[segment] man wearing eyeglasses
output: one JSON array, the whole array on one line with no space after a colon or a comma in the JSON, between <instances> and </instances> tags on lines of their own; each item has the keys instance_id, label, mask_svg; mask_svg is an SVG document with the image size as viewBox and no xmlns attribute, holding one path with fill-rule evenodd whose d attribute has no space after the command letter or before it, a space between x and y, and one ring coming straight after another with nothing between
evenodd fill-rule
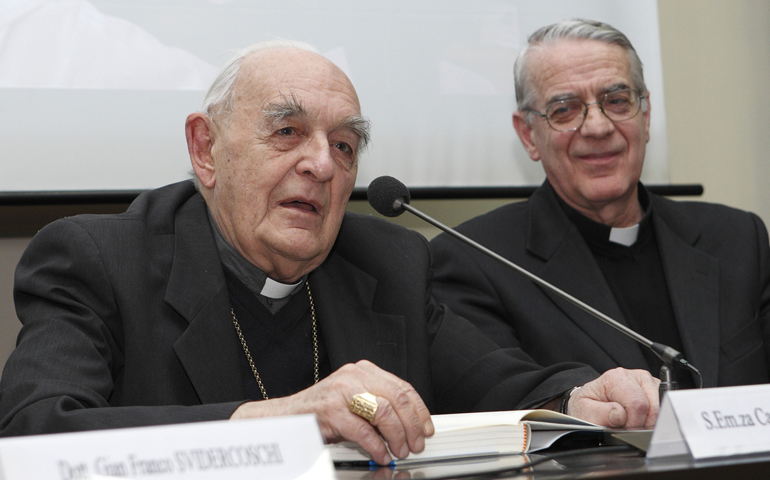
<instances>
[{"instance_id":1,"label":"man wearing eyeglasses","mask_svg":"<svg viewBox=\"0 0 770 480\"><path fill-rule=\"evenodd\" d=\"M562 21L535 31L518 57L514 70L518 108L513 115L513 126L532 160L542 162L547 179L528 201L511 204L465 223L458 230L650 339L676 348L701 371L703 387L770 382L770 253L766 228L756 215L723 206L696 202L677 202L649 193L640 182L651 116L641 62L627 37L609 25L577 19ZM433 294L456 312L473 321L503 347L520 346L542 366L568 360L587 363L600 373L615 367L645 369L657 375L662 363L651 351L486 256L443 234L432 241L437 271ZM682 388L696 386L701 382L688 372L678 371L676 377Z\"/></svg>"}]
</instances>

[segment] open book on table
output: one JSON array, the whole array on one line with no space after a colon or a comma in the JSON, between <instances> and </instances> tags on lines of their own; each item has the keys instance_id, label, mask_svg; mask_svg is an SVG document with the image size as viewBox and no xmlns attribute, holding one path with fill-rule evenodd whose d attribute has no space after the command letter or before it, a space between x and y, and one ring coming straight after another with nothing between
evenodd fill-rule
<instances>
[{"instance_id":1,"label":"open book on table","mask_svg":"<svg viewBox=\"0 0 770 480\"><path fill-rule=\"evenodd\" d=\"M412 453L405 459L394 460L396 465L403 465L413 463L526 453L547 448L560 438L570 433L580 431L602 433L606 428L549 410L517 410L515 411L487 412L460 414L433 415L432 419L435 427L435 435L426 439L425 449L417 454ZM342 442L327 446L335 463L352 463L369 462L370 456L354 442Z\"/></svg>"}]
</instances>

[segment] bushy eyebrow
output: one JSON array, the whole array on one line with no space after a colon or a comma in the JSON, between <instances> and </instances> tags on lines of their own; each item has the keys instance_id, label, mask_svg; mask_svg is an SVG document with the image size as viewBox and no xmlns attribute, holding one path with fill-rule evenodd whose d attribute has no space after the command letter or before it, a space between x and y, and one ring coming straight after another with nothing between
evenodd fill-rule
<instances>
[{"instance_id":1,"label":"bushy eyebrow","mask_svg":"<svg viewBox=\"0 0 770 480\"><path fill-rule=\"evenodd\" d=\"M566 93L564 94L556 95L548 99L545 105L550 105L557 102L562 101L577 99L578 98L575 94L571 93ZM600 96L620 90L631 88L627 84L623 83L619 83L610 86L602 90Z\"/></svg>"},{"instance_id":2,"label":"bushy eyebrow","mask_svg":"<svg viewBox=\"0 0 770 480\"><path fill-rule=\"evenodd\" d=\"M273 122L279 122L288 118L307 116L307 111L298 99L293 94L289 97L283 97L283 101L279 103L272 103L267 106L262 113L265 118Z\"/></svg>"},{"instance_id":3,"label":"bushy eyebrow","mask_svg":"<svg viewBox=\"0 0 770 480\"><path fill-rule=\"evenodd\" d=\"M340 128L347 129L357 136L359 141L357 152L359 153L367 147L370 141L370 136L371 124L368 119L360 115L355 115L348 118L340 125Z\"/></svg>"},{"instance_id":4,"label":"bushy eyebrow","mask_svg":"<svg viewBox=\"0 0 770 480\"><path fill-rule=\"evenodd\" d=\"M628 85L624 83L620 83L607 87L603 92L603 94L614 93L614 92L626 89L633 88Z\"/></svg>"},{"instance_id":5,"label":"bushy eyebrow","mask_svg":"<svg viewBox=\"0 0 770 480\"><path fill-rule=\"evenodd\" d=\"M293 94L290 96L283 96L283 101L269 104L262 112L264 118L273 123L278 123L289 118L308 117L308 112L299 100ZM361 115L354 115L345 119L337 128L349 130L358 137L359 141L357 151L359 153L367 147L370 141L371 123L367 118Z\"/></svg>"}]
</instances>

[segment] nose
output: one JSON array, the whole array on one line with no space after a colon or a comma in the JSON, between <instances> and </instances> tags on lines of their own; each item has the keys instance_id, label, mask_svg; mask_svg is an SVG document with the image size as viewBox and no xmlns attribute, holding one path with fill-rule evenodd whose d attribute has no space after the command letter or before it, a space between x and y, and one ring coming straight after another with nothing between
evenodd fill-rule
<instances>
[{"instance_id":1,"label":"nose","mask_svg":"<svg viewBox=\"0 0 770 480\"><path fill-rule=\"evenodd\" d=\"M586 104L586 116L580 130L582 136L594 138L602 138L610 134L615 129L614 124L602 111L600 102Z\"/></svg>"},{"instance_id":2,"label":"nose","mask_svg":"<svg viewBox=\"0 0 770 480\"><path fill-rule=\"evenodd\" d=\"M309 138L307 147L302 154L303 156L297 166L298 173L312 177L313 181L324 182L331 180L335 174L334 161L332 153L332 148L325 134L321 132Z\"/></svg>"}]
</instances>

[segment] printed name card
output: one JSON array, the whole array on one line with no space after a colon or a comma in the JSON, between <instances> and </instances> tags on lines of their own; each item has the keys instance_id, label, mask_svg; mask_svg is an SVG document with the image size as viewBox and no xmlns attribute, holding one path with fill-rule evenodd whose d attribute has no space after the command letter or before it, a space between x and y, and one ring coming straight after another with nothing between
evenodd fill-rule
<instances>
[{"instance_id":1,"label":"printed name card","mask_svg":"<svg viewBox=\"0 0 770 480\"><path fill-rule=\"evenodd\" d=\"M746 386L674 391L666 393L652 437L647 454L648 459L688 456L696 461L726 457L770 452L770 385Z\"/></svg>"},{"instance_id":2,"label":"printed name card","mask_svg":"<svg viewBox=\"0 0 770 480\"><path fill-rule=\"evenodd\" d=\"M325 448L315 417L311 415L302 415L249 420L205 422L165 426L145 427L0 439L0 479L77 480L120 478L163 480L202 479L230 479L234 480L262 478L281 479L335 479L334 467L329 454Z\"/></svg>"}]
</instances>

